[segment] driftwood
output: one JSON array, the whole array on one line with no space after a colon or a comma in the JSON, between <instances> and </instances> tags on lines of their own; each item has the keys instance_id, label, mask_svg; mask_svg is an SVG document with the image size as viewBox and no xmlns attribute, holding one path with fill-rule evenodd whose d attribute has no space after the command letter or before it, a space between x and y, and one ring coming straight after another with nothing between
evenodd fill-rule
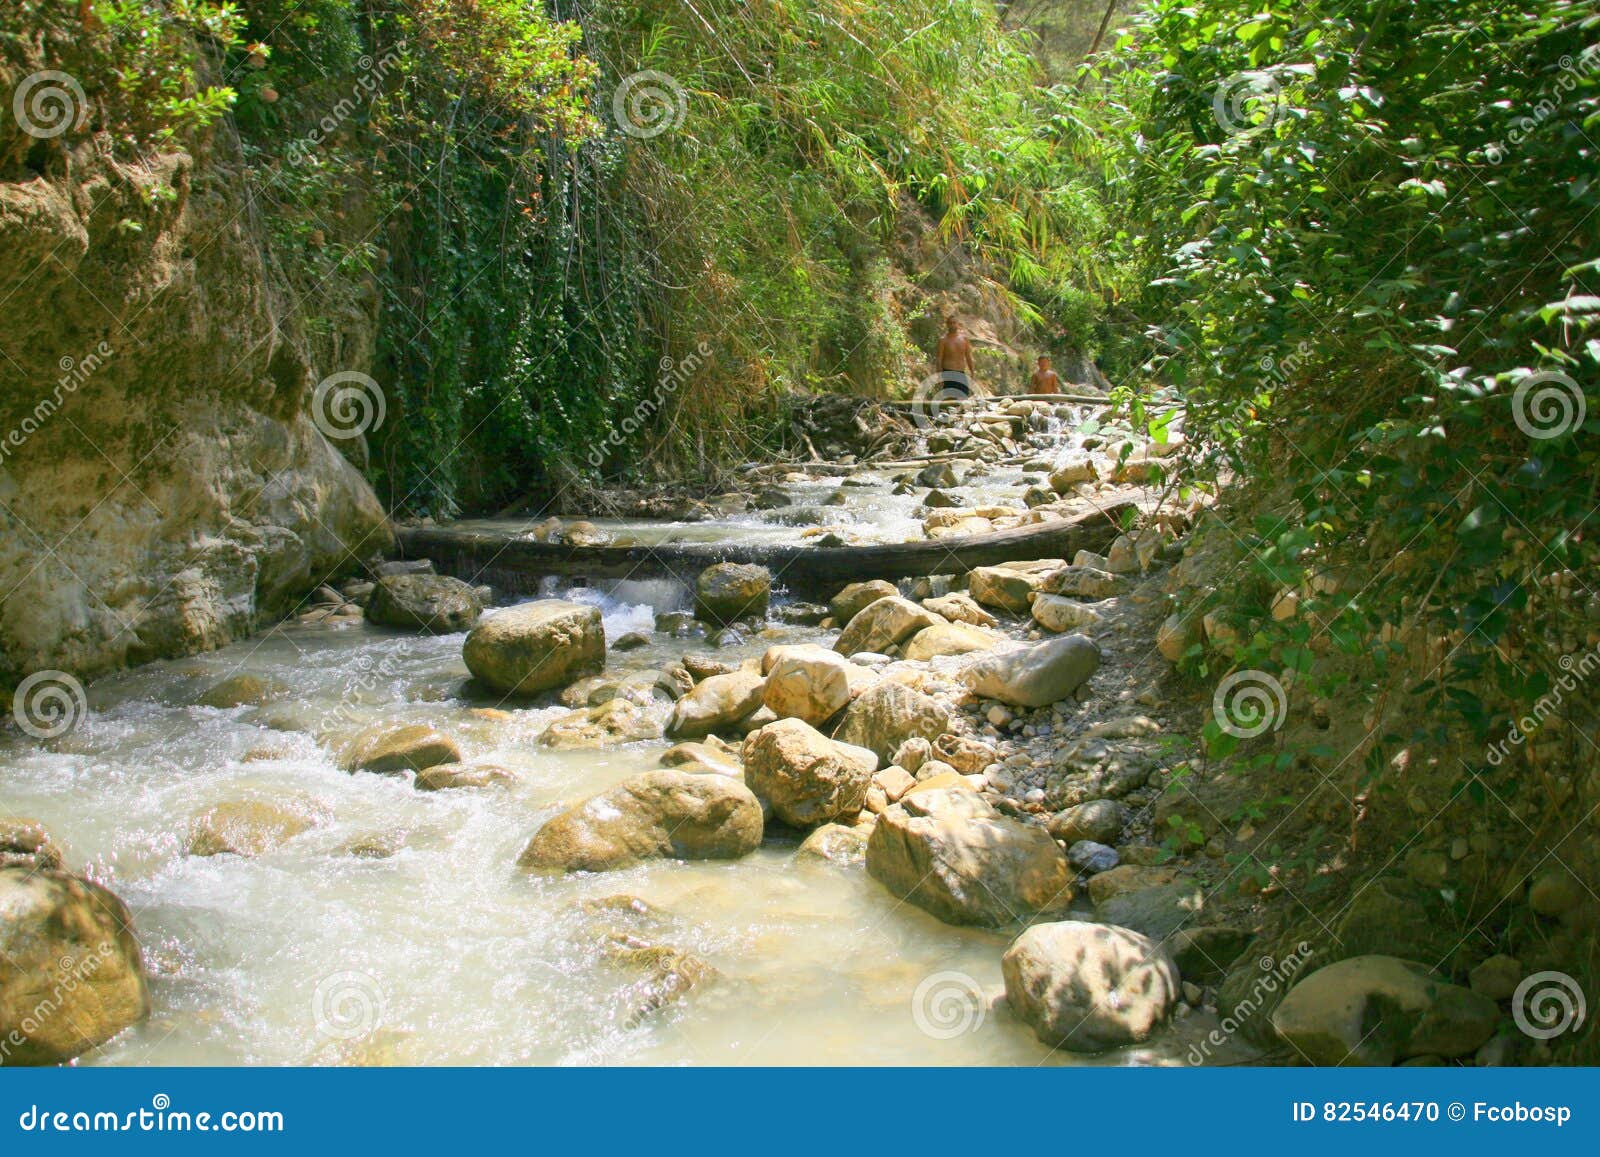
<instances>
[{"instance_id":1,"label":"driftwood","mask_svg":"<svg viewBox=\"0 0 1600 1157\"><path fill-rule=\"evenodd\" d=\"M830 593L846 583L874 578L889 579L937 574L963 574L974 567L1035 558L1071 558L1080 549L1102 551L1115 539L1127 514L1139 508L1134 502L1121 502L1076 518L978 535L894 544L827 547L811 545L763 545L743 543L664 543L651 546L577 546L538 542L509 535L442 527L399 528L397 532L402 557L431 559L441 573L515 592L536 592L539 579L548 575L602 579L673 577L691 585L701 570L718 562L753 563L769 567L778 583L800 593Z\"/></svg>"}]
</instances>

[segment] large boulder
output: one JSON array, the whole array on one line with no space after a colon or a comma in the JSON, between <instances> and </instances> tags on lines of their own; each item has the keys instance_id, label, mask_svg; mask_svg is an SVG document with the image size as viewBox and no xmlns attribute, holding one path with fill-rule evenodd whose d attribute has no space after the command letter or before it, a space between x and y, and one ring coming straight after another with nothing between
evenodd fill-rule
<instances>
[{"instance_id":1,"label":"large boulder","mask_svg":"<svg viewBox=\"0 0 1600 1157\"><path fill-rule=\"evenodd\" d=\"M975 695L1016 706L1033 708L1046 706L1068 697L1093 675L1100 663L1101 653L1097 644L1083 634L1070 634L1029 646L1021 646L993 651L974 662L963 674Z\"/></svg>"},{"instance_id":2,"label":"large boulder","mask_svg":"<svg viewBox=\"0 0 1600 1157\"><path fill-rule=\"evenodd\" d=\"M29 868L58 869L62 867L63 858L61 850L41 824L27 819L0 817L0 868L18 866Z\"/></svg>"},{"instance_id":3,"label":"large boulder","mask_svg":"<svg viewBox=\"0 0 1600 1157\"><path fill-rule=\"evenodd\" d=\"M246 672L239 672L222 679L208 687L196 700L197 705L219 709L229 709L242 706L260 706L292 695L292 689L278 680Z\"/></svg>"},{"instance_id":4,"label":"large boulder","mask_svg":"<svg viewBox=\"0 0 1600 1157\"><path fill-rule=\"evenodd\" d=\"M516 782L518 777L512 770L494 764L460 763L451 763L433 766L418 773L413 784L416 790L426 792L507 786Z\"/></svg>"},{"instance_id":5,"label":"large boulder","mask_svg":"<svg viewBox=\"0 0 1600 1157\"><path fill-rule=\"evenodd\" d=\"M927 609L952 622L958 622L980 627L994 627L998 625L996 617L977 603L972 597L964 592L954 592L947 595L924 599L922 605Z\"/></svg>"},{"instance_id":6,"label":"large boulder","mask_svg":"<svg viewBox=\"0 0 1600 1157\"><path fill-rule=\"evenodd\" d=\"M838 627L843 628L863 609L879 599L896 595L898 591L894 585L884 580L870 580L850 584L840 590L829 603L829 612Z\"/></svg>"},{"instance_id":7,"label":"large boulder","mask_svg":"<svg viewBox=\"0 0 1600 1157\"><path fill-rule=\"evenodd\" d=\"M0 1051L0 1064L43 1065L62 1063L100 1045L146 1017L150 1010L147 976L127 905L103 887L56 870L15 866L0 868Z\"/></svg>"},{"instance_id":8,"label":"large boulder","mask_svg":"<svg viewBox=\"0 0 1600 1157\"><path fill-rule=\"evenodd\" d=\"M1064 495L1072 493L1080 483L1092 482L1098 479L1098 472L1093 459L1085 458L1061 462L1050 473L1049 482L1052 489L1058 494Z\"/></svg>"},{"instance_id":9,"label":"large boulder","mask_svg":"<svg viewBox=\"0 0 1600 1157\"><path fill-rule=\"evenodd\" d=\"M445 634L468 630L479 620L484 607L474 587L453 577L428 574L408 574L378 579L365 607L366 618L376 624L437 634Z\"/></svg>"},{"instance_id":10,"label":"large boulder","mask_svg":"<svg viewBox=\"0 0 1600 1157\"><path fill-rule=\"evenodd\" d=\"M789 718L770 723L747 736L743 747L744 779L752 791L769 805L775 818L792 827L807 828L859 815L879 760L872 752L831 740L800 719Z\"/></svg>"},{"instance_id":11,"label":"large boulder","mask_svg":"<svg viewBox=\"0 0 1600 1157\"><path fill-rule=\"evenodd\" d=\"M1103 617L1099 612L1077 600L1066 596L1035 592L1030 607L1032 617L1042 628L1056 633L1089 630L1099 625Z\"/></svg>"},{"instance_id":12,"label":"large boulder","mask_svg":"<svg viewBox=\"0 0 1600 1157\"><path fill-rule=\"evenodd\" d=\"M730 727L762 707L765 680L757 670L742 667L726 674L714 675L704 679L677 701L665 726L665 734L672 739L696 739L704 737L719 729Z\"/></svg>"},{"instance_id":13,"label":"large boulder","mask_svg":"<svg viewBox=\"0 0 1600 1157\"><path fill-rule=\"evenodd\" d=\"M905 658L914 661L926 661L937 657L962 655L990 649L998 642L998 637L977 627L962 623L938 623L920 630L903 648Z\"/></svg>"},{"instance_id":14,"label":"large boulder","mask_svg":"<svg viewBox=\"0 0 1600 1157\"><path fill-rule=\"evenodd\" d=\"M315 819L310 808L288 806L259 799L221 802L197 814L191 822L187 848L190 855L201 857L230 854L248 858L266 853L313 827Z\"/></svg>"},{"instance_id":15,"label":"large boulder","mask_svg":"<svg viewBox=\"0 0 1600 1157\"><path fill-rule=\"evenodd\" d=\"M1119 802L1111 799L1098 799L1071 807L1052 816L1047 823L1047 829L1053 837L1068 845L1083 840L1113 845L1121 841L1121 834L1129 819L1127 808Z\"/></svg>"},{"instance_id":16,"label":"large boulder","mask_svg":"<svg viewBox=\"0 0 1600 1157\"><path fill-rule=\"evenodd\" d=\"M750 790L735 779L719 775L699 775L673 769L659 769L640 774L552 818L534 835L517 862L523 867L546 870L608 871L656 857L691 860L739 858L758 848L763 834L762 807Z\"/></svg>"},{"instance_id":17,"label":"large boulder","mask_svg":"<svg viewBox=\"0 0 1600 1157\"><path fill-rule=\"evenodd\" d=\"M593 707L577 710L552 722L539 736L538 741L541 746L562 750L597 749L633 742L656 739L662 735L661 715L648 710L632 699L618 696Z\"/></svg>"},{"instance_id":18,"label":"large boulder","mask_svg":"<svg viewBox=\"0 0 1600 1157\"><path fill-rule=\"evenodd\" d=\"M420 771L439 764L459 762L463 755L454 741L425 723L395 727L381 726L370 729L357 738L347 765L349 770L394 775Z\"/></svg>"},{"instance_id":19,"label":"large boulder","mask_svg":"<svg viewBox=\"0 0 1600 1157\"><path fill-rule=\"evenodd\" d=\"M768 611L772 577L766 567L750 564L720 563L707 568L699 575L696 586L695 615L702 620L720 625L728 625L745 618L763 618Z\"/></svg>"},{"instance_id":20,"label":"large boulder","mask_svg":"<svg viewBox=\"0 0 1600 1157\"><path fill-rule=\"evenodd\" d=\"M833 648L839 654L848 656L863 652L884 653L924 628L944 621L941 617L911 601L897 595L878 599L857 613L841 633Z\"/></svg>"},{"instance_id":21,"label":"large boulder","mask_svg":"<svg viewBox=\"0 0 1600 1157\"><path fill-rule=\"evenodd\" d=\"M833 716L851 701L851 664L842 656L826 648L813 646L782 647L768 670L762 700L779 718L794 718L816 725Z\"/></svg>"},{"instance_id":22,"label":"large boulder","mask_svg":"<svg viewBox=\"0 0 1600 1157\"><path fill-rule=\"evenodd\" d=\"M1271 1017L1274 1028L1302 1059L1317 1065L1389 1065L1400 1059L1428 1055L1452 1058L1471 1054L1494 1033L1500 1016L1494 1000L1432 976L1422 965L1385 955L1366 955L1346 959L1309 973L1287 993Z\"/></svg>"},{"instance_id":23,"label":"large boulder","mask_svg":"<svg viewBox=\"0 0 1600 1157\"><path fill-rule=\"evenodd\" d=\"M1197 923L1204 906L1204 896L1197 884L1180 881L1169 884L1125 890L1095 905L1095 918L1104 923L1120 926L1164 941L1183 927Z\"/></svg>"},{"instance_id":24,"label":"large boulder","mask_svg":"<svg viewBox=\"0 0 1600 1157\"><path fill-rule=\"evenodd\" d=\"M895 752L906 740L917 737L933 741L949 729L950 719L948 710L933 698L900 683L885 679L864 691L850 704L833 735L836 740L872 750L885 765L891 761Z\"/></svg>"},{"instance_id":25,"label":"large boulder","mask_svg":"<svg viewBox=\"0 0 1600 1157\"><path fill-rule=\"evenodd\" d=\"M796 859L816 858L840 865L858 865L864 862L867 833L860 827L829 823L816 829L801 843L796 852Z\"/></svg>"},{"instance_id":26,"label":"large boulder","mask_svg":"<svg viewBox=\"0 0 1600 1157\"><path fill-rule=\"evenodd\" d=\"M1041 577L1036 589L1043 593L1097 600L1108 598L1119 594L1123 588L1122 582L1117 575L1096 567L1072 565L1061 568Z\"/></svg>"},{"instance_id":27,"label":"large boulder","mask_svg":"<svg viewBox=\"0 0 1600 1157\"><path fill-rule=\"evenodd\" d=\"M605 668L606 645L599 608L562 600L539 600L503 610L484 619L469 633L462 652L465 663L475 677L498 692L528 696L565 685L585 675L596 674Z\"/></svg>"},{"instance_id":28,"label":"large boulder","mask_svg":"<svg viewBox=\"0 0 1600 1157\"><path fill-rule=\"evenodd\" d=\"M1028 614L1030 597L1043 579L1044 575L1001 566L989 567L980 566L973 569L968 576L968 594L979 604L1019 615Z\"/></svg>"},{"instance_id":29,"label":"large boulder","mask_svg":"<svg viewBox=\"0 0 1600 1157\"><path fill-rule=\"evenodd\" d=\"M1180 996L1178 971L1160 944L1126 929L1079 921L1066 921L1033 926L1018 936L1001 960L1008 1004L1047 1046L1092 1053L1145 1040L1167 1019Z\"/></svg>"},{"instance_id":30,"label":"large boulder","mask_svg":"<svg viewBox=\"0 0 1600 1157\"><path fill-rule=\"evenodd\" d=\"M914 790L880 814L867 845L867 871L887 889L950 924L1000 926L1065 910L1072 897L1071 870L1058 844L1041 828L1004 817L976 793L969 790Z\"/></svg>"}]
</instances>

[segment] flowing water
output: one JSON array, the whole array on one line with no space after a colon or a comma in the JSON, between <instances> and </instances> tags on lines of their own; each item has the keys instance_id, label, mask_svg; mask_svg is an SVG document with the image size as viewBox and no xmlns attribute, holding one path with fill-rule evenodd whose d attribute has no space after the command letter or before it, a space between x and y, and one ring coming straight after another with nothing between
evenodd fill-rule
<instances>
[{"instance_id":1,"label":"flowing water","mask_svg":"<svg viewBox=\"0 0 1600 1157\"><path fill-rule=\"evenodd\" d=\"M1177 1063L1211 1024L1197 1014L1149 1046L1091 1059L1051 1051L987 1000L999 992L1003 934L953 928L895 899L859 868L795 856L794 842L771 841L751 857L730 863L655 862L608 874L549 877L520 872L514 862L532 832L560 808L654 766L665 741L565 754L537 747L535 737L563 708L508 708L472 696L460 656L464 635L416 638L362 625L342 630L291 625L204 656L147 666L94 684L86 721L48 746L16 738L0 741L0 798L10 813L41 820L79 867L127 900L151 968L154 1015L83 1062L91 1064L378 1063L411 1064L944 1064ZM494 762L519 773L512 787L424 793L407 778L344 772L337 757L349 737L372 725L429 722L457 739L468 761ZM316 818L315 827L258 858L186 855L191 817L216 802L251 799L284 802ZM698 957L718 972L661 1009L649 975L603 952L617 932ZM655 613L687 605L687 593L669 582L637 582L558 592L600 603L609 637L650 627ZM206 688L239 672L277 683L282 693L266 704L220 709L194 705ZM646 649L608 658L609 673L649 670L705 642L656 634ZM775 641L824 640L818 630L779 627L725 653L726 659L756 654ZM649 913L593 903L620 895L646 901Z\"/></svg>"}]
</instances>

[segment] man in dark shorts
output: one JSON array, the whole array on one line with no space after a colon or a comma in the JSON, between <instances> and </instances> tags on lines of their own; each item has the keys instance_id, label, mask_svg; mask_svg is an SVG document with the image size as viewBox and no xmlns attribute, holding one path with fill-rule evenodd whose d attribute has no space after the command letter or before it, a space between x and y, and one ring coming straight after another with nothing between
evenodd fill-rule
<instances>
[{"instance_id":1,"label":"man in dark shorts","mask_svg":"<svg viewBox=\"0 0 1600 1157\"><path fill-rule=\"evenodd\" d=\"M938 376L943 389L971 395L973 391L975 368L971 343L963 331L957 318L953 315L947 318L946 332L939 342L936 356Z\"/></svg>"},{"instance_id":2,"label":"man in dark shorts","mask_svg":"<svg viewBox=\"0 0 1600 1157\"><path fill-rule=\"evenodd\" d=\"M1061 394L1059 375L1051 368L1051 359L1048 355L1037 357L1037 368L1031 379L1031 392L1035 394Z\"/></svg>"}]
</instances>

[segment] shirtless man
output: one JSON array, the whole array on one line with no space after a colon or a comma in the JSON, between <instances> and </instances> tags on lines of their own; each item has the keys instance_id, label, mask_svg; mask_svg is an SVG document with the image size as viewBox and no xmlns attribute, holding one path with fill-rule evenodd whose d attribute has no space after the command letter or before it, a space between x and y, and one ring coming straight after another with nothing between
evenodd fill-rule
<instances>
[{"instance_id":1,"label":"shirtless man","mask_svg":"<svg viewBox=\"0 0 1600 1157\"><path fill-rule=\"evenodd\" d=\"M1058 375L1051 367L1051 358L1047 356L1040 356L1037 360L1037 368L1031 379L1032 392L1036 394L1060 394L1060 379Z\"/></svg>"},{"instance_id":2,"label":"shirtless man","mask_svg":"<svg viewBox=\"0 0 1600 1157\"><path fill-rule=\"evenodd\" d=\"M947 318L946 332L939 342L936 357L938 374L947 387L971 394L975 372L972 345L962 330L959 322L954 315Z\"/></svg>"}]
</instances>

